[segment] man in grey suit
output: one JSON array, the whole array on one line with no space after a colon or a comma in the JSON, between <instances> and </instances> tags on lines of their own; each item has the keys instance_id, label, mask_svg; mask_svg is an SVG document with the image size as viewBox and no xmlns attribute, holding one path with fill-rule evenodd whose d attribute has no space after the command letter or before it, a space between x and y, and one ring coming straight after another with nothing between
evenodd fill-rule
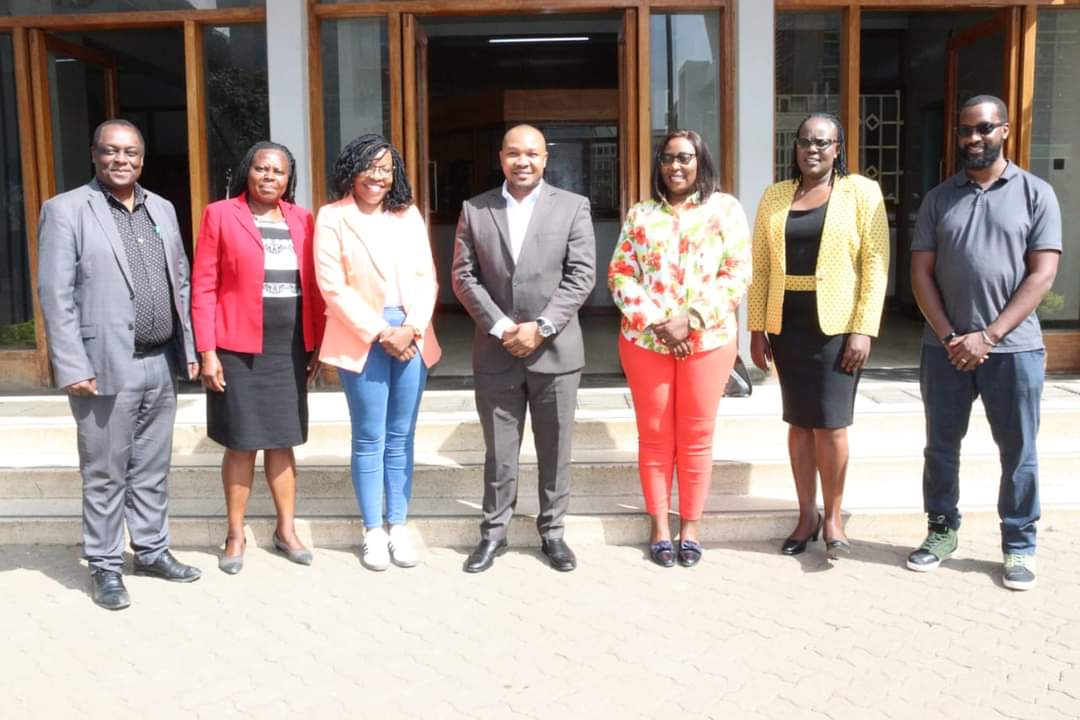
<instances>
[{"instance_id":1,"label":"man in grey suit","mask_svg":"<svg viewBox=\"0 0 1080 720\"><path fill-rule=\"evenodd\" d=\"M465 561L465 572L486 571L506 548L508 526L516 504L520 444L528 405L538 458L540 511L537 521L543 551L555 569L568 572L576 567L576 557L563 539L563 520L569 501L571 443L577 390L585 360L582 334L577 313L593 289L595 280L595 244L588 199L543 183L547 155L545 137L534 127L522 124L506 132L499 155L506 183L464 202L456 233L452 279L454 292L476 323L473 354L476 403L486 445L481 541Z\"/></svg>"},{"instance_id":2,"label":"man in grey suit","mask_svg":"<svg viewBox=\"0 0 1080 720\"><path fill-rule=\"evenodd\" d=\"M96 128L90 153L96 176L88 184L50 199L42 207L39 231L39 292L55 379L67 394L78 431L78 447L83 487L84 555L90 568L95 603L115 611L131 604L121 576L124 520L135 556L135 573L181 582L197 580L201 571L176 560L168 550L167 487L176 404L176 375L182 367L190 380L198 376L190 320L190 273L172 204L138 185L146 148L139 129L125 120L110 120Z\"/></svg>"}]
</instances>

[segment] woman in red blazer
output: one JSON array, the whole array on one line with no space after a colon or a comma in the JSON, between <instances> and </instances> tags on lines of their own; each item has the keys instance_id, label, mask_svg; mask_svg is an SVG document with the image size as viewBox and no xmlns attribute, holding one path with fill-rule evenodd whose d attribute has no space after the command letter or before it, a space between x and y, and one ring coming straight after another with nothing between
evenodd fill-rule
<instances>
[{"instance_id":1,"label":"woman in red blazer","mask_svg":"<svg viewBox=\"0 0 1080 720\"><path fill-rule=\"evenodd\" d=\"M253 482L256 452L263 449L265 472L278 515L273 545L293 562L309 565L313 557L297 538L294 526L295 500L295 460L292 448L307 441L307 387L318 371L317 353L325 323L325 305L316 283L312 250L313 218L309 211L292 204L295 186L295 160L286 146L263 141L250 148L237 170L229 190L233 198L209 204L203 215L196 246L192 282L192 314L203 383L207 390L208 436L226 447L222 465L229 529L219 567L229 575L241 571L245 546L244 515Z\"/></svg>"}]
</instances>

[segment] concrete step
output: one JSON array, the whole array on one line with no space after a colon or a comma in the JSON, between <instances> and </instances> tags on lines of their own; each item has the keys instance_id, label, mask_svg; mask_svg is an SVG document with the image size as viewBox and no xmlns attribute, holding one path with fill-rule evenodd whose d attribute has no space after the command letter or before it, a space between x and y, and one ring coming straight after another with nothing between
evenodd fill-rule
<instances>
[{"instance_id":1,"label":"concrete step","mask_svg":"<svg viewBox=\"0 0 1080 720\"><path fill-rule=\"evenodd\" d=\"M917 498L921 489L922 457L909 455L897 457L856 457L850 461L846 493L849 500L865 497L889 504L897 497ZM788 497L794 492L787 457L748 461L714 461L711 494L715 496L742 495ZM479 502L482 492L482 456L475 454L447 464L416 463L412 493L414 498L448 498ZM574 497L633 495L640 491L636 459L632 453L594 453L594 461L576 460L572 472ZM81 497L81 480L76 466L0 468L0 499L60 499ZM219 454L177 458L170 475L170 497L189 499L217 499L222 497ZM326 456L301 462L298 477L298 496L309 499L352 498L353 492L347 458ZM1075 468L1080 466L1080 452L1043 452L1040 458L1041 486L1044 502L1080 502L1080 484L1074 482ZM997 455L965 452L961 461L961 488L979 488L996 493L1000 468ZM531 494L536 486L536 465L528 462L521 467L521 495ZM258 466L253 492L255 498L269 497L267 486Z\"/></svg>"},{"instance_id":2,"label":"concrete step","mask_svg":"<svg viewBox=\"0 0 1080 720\"><path fill-rule=\"evenodd\" d=\"M725 512L709 512L703 517L701 537L705 544L778 540L788 535L796 520L796 512L789 508L769 508L756 504L746 510L735 505ZM629 511L600 514L570 514L566 519L566 538L575 547L603 544L646 545L650 527L647 515ZM78 545L82 542L81 521L77 515L24 515L0 516L0 544ZM909 534L913 547L924 537L926 519L921 510L850 511L844 525L858 555L861 536ZM408 528L419 545L431 547L468 547L479 541L478 516L436 515L411 518ZM362 541L362 523L354 516L314 516L297 519L298 534L307 545L321 547L357 547ZM175 507L170 520L171 543L177 547L220 547L226 530L223 517L181 514ZM510 524L509 541L515 547L536 547L539 543L533 517L519 512ZM964 529L993 530L999 525L993 505L965 505ZM274 523L272 517L252 516L248 522L249 546L270 548ZM1080 522L1080 505L1048 507L1040 524L1043 529ZM815 543L811 552L820 553L822 545ZM579 560L586 562L587 554L579 553Z\"/></svg>"}]
</instances>

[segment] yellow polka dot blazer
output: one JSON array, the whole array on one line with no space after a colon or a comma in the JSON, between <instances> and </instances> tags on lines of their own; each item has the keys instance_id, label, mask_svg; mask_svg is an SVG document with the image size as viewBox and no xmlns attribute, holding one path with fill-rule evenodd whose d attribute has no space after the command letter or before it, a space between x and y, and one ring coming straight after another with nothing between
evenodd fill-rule
<instances>
[{"instance_id":1,"label":"yellow polka dot blazer","mask_svg":"<svg viewBox=\"0 0 1080 720\"><path fill-rule=\"evenodd\" d=\"M874 336L878 333L886 288L889 263L889 232L885 204L877 182L856 175L836 179L826 213L814 280L804 279L816 286L819 325L825 335L855 333ZM753 278L748 293L748 325L750 330L780 334L785 284L806 287L806 282L791 282L785 272L786 255L785 230L788 213L793 201L798 181L786 180L772 185L764 192L757 211L753 239Z\"/></svg>"}]
</instances>

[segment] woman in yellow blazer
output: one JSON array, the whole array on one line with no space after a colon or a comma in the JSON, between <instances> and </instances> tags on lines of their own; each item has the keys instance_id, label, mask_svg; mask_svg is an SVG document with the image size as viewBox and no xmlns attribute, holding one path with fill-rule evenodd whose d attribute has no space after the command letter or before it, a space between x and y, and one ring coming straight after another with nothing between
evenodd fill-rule
<instances>
[{"instance_id":1,"label":"woman in yellow blazer","mask_svg":"<svg viewBox=\"0 0 1080 720\"><path fill-rule=\"evenodd\" d=\"M797 555L821 532L830 558L851 552L842 524L841 507L848 456L847 426L851 424L858 378L879 328L889 265L889 231L883 198L878 183L848 172L844 159L844 134L840 122L831 115L814 113L800 124L795 142L792 178L767 187L758 207L753 240L753 278L747 299L752 361L764 371L775 360L783 399L783 418L789 425L789 452L800 508L799 524L781 546L784 554ZM817 477L820 473L825 516L817 512Z\"/></svg>"},{"instance_id":2,"label":"woman in yellow blazer","mask_svg":"<svg viewBox=\"0 0 1080 720\"><path fill-rule=\"evenodd\" d=\"M335 162L334 184L340 200L320 208L315 226L314 244L317 281L326 303L327 322L319 360L337 367L349 409L352 429L351 472L365 527L362 563L371 570L385 570L390 563L409 568L418 562L405 525L412 484L414 434L428 367L438 361L441 352L430 324L438 291L426 226L415 205L399 152L383 137L368 133L347 144Z\"/></svg>"}]
</instances>

